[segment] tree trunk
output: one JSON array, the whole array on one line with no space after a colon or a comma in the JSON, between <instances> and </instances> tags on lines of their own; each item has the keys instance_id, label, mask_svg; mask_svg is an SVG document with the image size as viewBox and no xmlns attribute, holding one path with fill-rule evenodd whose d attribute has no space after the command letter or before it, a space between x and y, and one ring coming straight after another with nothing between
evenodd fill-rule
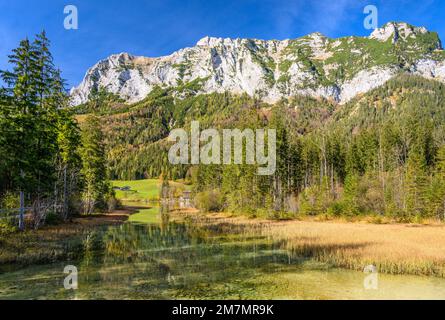
<instances>
[{"instance_id":1,"label":"tree trunk","mask_svg":"<svg viewBox=\"0 0 445 320\"><path fill-rule=\"evenodd\" d=\"M24 231L25 227L24 218L25 209L24 204L25 201L24 196L24 192L22 191L20 191L20 201L19 218L19 229L20 231Z\"/></svg>"},{"instance_id":2,"label":"tree trunk","mask_svg":"<svg viewBox=\"0 0 445 320\"><path fill-rule=\"evenodd\" d=\"M64 220L67 220L68 216L68 198L67 179L67 165L65 165L64 168L64 178L63 176L64 182L63 201L63 214Z\"/></svg>"}]
</instances>

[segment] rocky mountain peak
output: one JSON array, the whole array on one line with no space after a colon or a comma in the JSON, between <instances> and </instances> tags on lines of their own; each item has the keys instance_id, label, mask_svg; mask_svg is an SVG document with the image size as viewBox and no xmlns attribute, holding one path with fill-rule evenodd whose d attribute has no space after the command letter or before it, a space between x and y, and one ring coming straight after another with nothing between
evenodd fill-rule
<instances>
[{"instance_id":1,"label":"rocky mountain peak","mask_svg":"<svg viewBox=\"0 0 445 320\"><path fill-rule=\"evenodd\" d=\"M420 34L425 34L429 31L424 27L416 27L403 22L397 23L399 22L390 22L386 24L381 28L375 29L371 34L369 38L378 40L384 42L391 38L392 39L392 43L396 43L400 38L404 40L410 37L413 38Z\"/></svg>"},{"instance_id":2,"label":"rocky mountain peak","mask_svg":"<svg viewBox=\"0 0 445 320\"><path fill-rule=\"evenodd\" d=\"M409 72L445 82L445 53L442 49L437 33L430 32L423 27L415 27L405 23L390 22L375 31L367 38L353 36L336 39L331 39L319 33L313 33L301 38L289 40L267 40L206 37L200 39L194 47L182 49L168 56L155 58L139 57L126 53L115 54L99 62L88 71L82 83L71 91L73 105L85 103L92 89L102 87L131 103L144 99L156 86L175 87L193 82L200 83L198 93L223 92L246 93L268 102L275 102L281 99L295 95L306 95L331 99L337 102L343 103L384 83L401 72ZM390 38L392 46L387 44Z\"/></svg>"},{"instance_id":3,"label":"rocky mountain peak","mask_svg":"<svg viewBox=\"0 0 445 320\"><path fill-rule=\"evenodd\" d=\"M196 46L213 47L221 44L224 43L224 39L222 38L212 37L206 36L198 41L196 44ZM230 40L232 39L227 39Z\"/></svg>"}]
</instances>

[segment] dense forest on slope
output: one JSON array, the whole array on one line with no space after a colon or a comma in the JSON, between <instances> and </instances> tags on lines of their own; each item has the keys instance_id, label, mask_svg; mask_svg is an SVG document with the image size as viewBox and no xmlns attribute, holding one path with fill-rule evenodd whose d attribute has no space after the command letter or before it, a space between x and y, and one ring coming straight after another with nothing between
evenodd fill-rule
<instances>
[{"instance_id":1,"label":"dense forest on slope","mask_svg":"<svg viewBox=\"0 0 445 320\"><path fill-rule=\"evenodd\" d=\"M304 97L295 97L270 105L245 95L235 95L227 93L195 94L193 85L167 89L157 88L143 101L123 108L121 102L110 102L100 111L105 130L110 178L128 179L151 178L167 175L173 179L186 178L193 182L198 200L211 209L281 217L303 214L315 215L320 214L342 215L381 214L405 220L421 217L445 218L445 107L445 88L441 83L410 75L401 75L384 85L343 105L338 105L329 101ZM166 139L173 128L190 128L191 120L200 121L201 128L272 128L277 130L277 172L271 176L257 176L255 165L225 165L173 166L168 163L168 150L171 145ZM83 109L94 113L94 107L86 105Z\"/></svg>"}]
</instances>

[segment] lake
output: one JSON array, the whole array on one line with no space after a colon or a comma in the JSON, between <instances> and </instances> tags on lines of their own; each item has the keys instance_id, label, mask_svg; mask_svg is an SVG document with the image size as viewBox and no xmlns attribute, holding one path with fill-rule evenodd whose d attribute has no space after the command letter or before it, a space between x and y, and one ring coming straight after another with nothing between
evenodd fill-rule
<instances>
[{"instance_id":1,"label":"lake","mask_svg":"<svg viewBox=\"0 0 445 320\"><path fill-rule=\"evenodd\" d=\"M238 226L231 232L227 232L229 226L219 226L170 221L169 214L162 210L145 210L140 218L148 223L128 222L119 226L104 227L86 236L84 241L85 253L82 260L38 266L33 266L0 274L0 299L445 299L445 278L378 274L378 288L366 290L364 284L367 273L334 268L322 263L293 256L284 249L283 240L277 241L250 230L246 231ZM78 290L66 290L62 284L67 275L62 272L67 264L76 266L78 270Z\"/></svg>"}]
</instances>

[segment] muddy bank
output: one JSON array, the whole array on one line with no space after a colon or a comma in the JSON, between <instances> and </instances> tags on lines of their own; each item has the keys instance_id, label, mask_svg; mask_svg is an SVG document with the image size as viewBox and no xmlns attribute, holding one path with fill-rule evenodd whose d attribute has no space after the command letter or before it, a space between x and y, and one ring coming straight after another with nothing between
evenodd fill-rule
<instances>
[{"instance_id":1,"label":"muddy bank","mask_svg":"<svg viewBox=\"0 0 445 320\"><path fill-rule=\"evenodd\" d=\"M0 272L13 268L18 268L36 264L41 264L78 259L83 253L85 239L89 238L96 230L109 226L121 224L128 220L129 216L138 211L134 208L126 208L106 214L100 214L84 217L78 217L74 218L69 222L51 226L46 226L38 230L28 230L24 232L18 232L0 236Z\"/></svg>"}]
</instances>

